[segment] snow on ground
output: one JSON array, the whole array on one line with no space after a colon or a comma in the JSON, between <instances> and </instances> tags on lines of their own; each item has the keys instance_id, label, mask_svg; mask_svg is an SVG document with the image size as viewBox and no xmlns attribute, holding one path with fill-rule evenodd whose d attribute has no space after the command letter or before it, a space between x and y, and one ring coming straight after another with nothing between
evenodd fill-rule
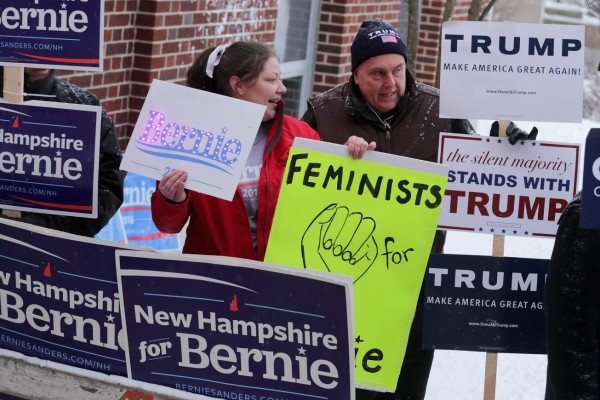
<instances>
[{"instance_id":1,"label":"snow on ground","mask_svg":"<svg viewBox=\"0 0 600 400\"><path fill-rule=\"evenodd\" d=\"M472 352L436 350L427 392L426 400L460 400L483 399L485 363L486 353ZM543 400L545 385L546 355L506 354L499 354L497 367L496 400ZM519 127L528 133L534 125L539 129L538 140L554 142L582 144L580 169L583 164L584 147L586 136L591 128L600 128L600 121L584 120L581 124L563 123L541 123L515 122ZM445 253L454 254L492 255L492 235L449 231L445 248ZM528 238L506 236L505 241L504 255L509 257L544 258L549 259L552 251L554 239ZM488 135L492 121L473 121L477 132L482 135ZM581 180L577 187L581 188Z\"/></svg>"}]
</instances>

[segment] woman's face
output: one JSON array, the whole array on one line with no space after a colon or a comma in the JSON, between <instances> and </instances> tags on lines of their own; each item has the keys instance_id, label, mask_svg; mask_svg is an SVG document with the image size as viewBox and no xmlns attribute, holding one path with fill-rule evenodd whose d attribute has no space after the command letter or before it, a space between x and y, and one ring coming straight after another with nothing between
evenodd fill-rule
<instances>
[{"instance_id":1,"label":"woman's face","mask_svg":"<svg viewBox=\"0 0 600 400\"><path fill-rule=\"evenodd\" d=\"M278 60L272 56L265 64L256 81L248 83L236 82L232 82L234 97L244 100L267 106L262 121L268 121L274 118L276 114L277 104L287 91L281 80L281 72ZM235 80L236 76L231 78Z\"/></svg>"}]
</instances>

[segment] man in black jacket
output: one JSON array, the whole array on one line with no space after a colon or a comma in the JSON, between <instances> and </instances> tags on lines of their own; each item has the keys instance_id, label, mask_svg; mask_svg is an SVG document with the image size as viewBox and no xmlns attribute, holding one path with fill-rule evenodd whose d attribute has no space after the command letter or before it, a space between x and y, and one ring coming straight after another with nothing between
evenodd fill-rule
<instances>
[{"instance_id":1,"label":"man in black jacket","mask_svg":"<svg viewBox=\"0 0 600 400\"><path fill-rule=\"evenodd\" d=\"M308 99L308 108L302 119L318 132L322 140L340 144L347 144L349 149L369 144L369 149L431 162L437 162L440 132L476 134L471 124L467 119L448 119L439 117L439 89L415 81L407 67L408 51L397 30L391 25L379 19L363 21L351 47L351 75L349 80L323 93ZM423 314L423 287L419 299L410 331L404 359L395 393L378 393L357 389L357 400L421 400L425 398L426 387L435 351L422 348L421 339ZM511 144L524 139L534 139L536 134L528 134L511 123L505 131ZM445 232L437 230L431 252L442 253L445 241ZM498 128L490 135L498 135Z\"/></svg>"},{"instance_id":2,"label":"man in black jacket","mask_svg":"<svg viewBox=\"0 0 600 400\"><path fill-rule=\"evenodd\" d=\"M378 151L433 162L437 162L438 144L440 132L475 133L468 120L439 118L439 91L435 88L416 82L406 67L408 52L406 46L393 26L381 20L363 21L351 47L352 75L348 81L308 100L308 109L302 119L319 132L322 140L340 144L346 143L350 149L358 138L362 138ZM422 349L421 341L423 313L423 301L419 299L411 328L403 364L395 393L379 393L357 389L357 400L423 400L435 351ZM442 252L445 239L444 231L436 231L432 252ZM424 295L421 287L420 299Z\"/></svg>"},{"instance_id":3,"label":"man in black jacket","mask_svg":"<svg viewBox=\"0 0 600 400\"><path fill-rule=\"evenodd\" d=\"M545 400L577 399L596 400L600 399L600 295L598 291L600 287L600 229L579 229L581 206L581 195L579 192L566 208L561 217L549 266L544 293L544 302L546 322L548 369Z\"/></svg>"},{"instance_id":4,"label":"man in black jacket","mask_svg":"<svg viewBox=\"0 0 600 400\"><path fill-rule=\"evenodd\" d=\"M21 211L17 213L0 212L0 216L7 217L35 225L89 237L93 237L104 227L119 208L123 201L123 183L125 175L124 171L119 170L122 154L119 146L113 122L104 109L102 110L99 167L98 182L98 215L97 219L79 217L55 215ZM54 70L33 68L25 68L24 91L24 100L39 100L100 106L100 101L95 95L77 86L56 77ZM0 66L0 88L3 92L4 71Z\"/></svg>"}]
</instances>

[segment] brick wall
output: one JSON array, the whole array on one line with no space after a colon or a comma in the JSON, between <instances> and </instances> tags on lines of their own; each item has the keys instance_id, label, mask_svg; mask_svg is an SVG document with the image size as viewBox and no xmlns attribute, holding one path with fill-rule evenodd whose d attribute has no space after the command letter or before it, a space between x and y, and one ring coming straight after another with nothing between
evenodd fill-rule
<instances>
[{"instance_id":1,"label":"brick wall","mask_svg":"<svg viewBox=\"0 0 600 400\"><path fill-rule=\"evenodd\" d=\"M427 0L422 0L422 6L419 39L417 50L415 78L419 81L431 85L435 85L435 80L439 50L441 26L445 4L445 1ZM467 20L468 10L472 0L457 0L451 20Z\"/></svg>"},{"instance_id":2,"label":"brick wall","mask_svg":"<svg viewBox=\"0 0 600 400\"><path fill-rule=\"evenodd\" d=\"M230 41L241 40L256 40L274 44L277 15L277 0L105 0L105 26L104 37L105 47L104 72L98 73L59 71L58 75L96 94L115 122L122 147L125 148L139 114L151 82L155 78L171 82L184 83L187 69L197 54L206 48ZM360 0L322 0L315 68L314 92L321 92L348 79L350 74L350 45L362 21L378 17L397 25L400 15L400 1ZM439 25L445 1L422 0L423 9L421 25L422 29L417 60L417 79L432 84L435 74L435 62L438 50ZM453 19L465 19L470 0L458 0Z\"/></svg>"},{"instance_id":3,"label":"brick wall","mask_svg":"<svg viewBox=\"0 0 600 400\"><path fill-rule=\"evenodd\" d=\"M130 115L129 106L129 98L131 91L131 74L134 57L135 37L136 31L135 26L138 1L118 0L105 0L105 10L104 51L105 55L103 69L104 73L94 73L66 71L57 71L57 75L91 91L99 97L104 107L109 113L116 125L119 138L127 137L130 133L129 128Z\"/></svg>"},{"instance_id":4,"label":"brick wall","mask_svg":"<svg viewBox=\"0 0 600 400\"><path fill-rule=\"evenodd\" d=\"M318 44L316 56L314 83L313 89L315 93L320 93L340 83L345 82L349 78L351 69L350 50L351 44L362 22L366 19L372 19L378 17L389 22L394 22L399 20L400 1L358 0L323 0L322 4L318 37Z\"/></svg>"},{"instance_id":5,"label":"brick wall","mask_svg":"<svg viewBox=\"0 0 600 400\"><path fill-rule=\"evenodd\" d=\"M349 79L350 73L350 46L359 27L363 20L372 19L378 17L397 26L400 19L400 1L354 0L323 0L322 6L315 71L314 93L319 93ZM417 80L432 85L434 84L439 46L440 26L446 1L432 0L421 0L422 9L421 14L419 42L417 48L415 76ZM471 0L457 0L452 17L453 20L466 20Z\"/></svg>"},{"instance_id":6,"label":"brick wall","mask_svg":"<svg viewBox=\"0 0 600 400\"><path fill-rule=\"evenodd\" d=\"M200 0L196 1L136 0L105 0L105 28L104 35L105 47L104 72L98 73L59 71L58 75L89 90L98 96L114 121L121 144L125 148L139 114L150 85L154 78L184 84L187 70L197 54L206 48L226 42L240 40L257 40L273 44L277 11L277 0Z\"/></svg>"}]
</instances>

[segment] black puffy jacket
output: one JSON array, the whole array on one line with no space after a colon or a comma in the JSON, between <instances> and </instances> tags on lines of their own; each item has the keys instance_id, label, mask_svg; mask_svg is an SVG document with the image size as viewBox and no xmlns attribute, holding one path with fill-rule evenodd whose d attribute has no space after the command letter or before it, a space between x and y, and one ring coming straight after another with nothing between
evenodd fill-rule
<instances>
[{"instance_id":1,"label":"black puffy jacket","mask_svg":"<svg viewBox=\"0 0 600 400\"><path fill-rule=\"evenodd\" d=\"M546 388L546 400L600 400L600 229L580 229L581 196L579 192L565 210L561 216L548 271L544 292L548 362L548 374Z\"/></svg>"},{"instance_id":2,"label":"black puffy jacket","mask_svg":"<svg viewBox=\"0 0 600 400\"><path fill-rule=\"evenodd\" d=\"M119 170L122 155L113 122L104 109L102 111L99 164L98 187L98 215L97 219L26 212L21 212L20 221L61 231L91 237L95 236L108 222L112 216L116 213L123 201L123 183L126 172ZM26 95L24 100L38 100L77 104L100 105L99 99L91 93L75 85L55 77L53 69L48 76L42 79L31 81L26 73L24 91ZM0 89L3 89L3 71L0 71ZM36 94L56 97L36 96Z\"/></svg>"}]
</instances>

